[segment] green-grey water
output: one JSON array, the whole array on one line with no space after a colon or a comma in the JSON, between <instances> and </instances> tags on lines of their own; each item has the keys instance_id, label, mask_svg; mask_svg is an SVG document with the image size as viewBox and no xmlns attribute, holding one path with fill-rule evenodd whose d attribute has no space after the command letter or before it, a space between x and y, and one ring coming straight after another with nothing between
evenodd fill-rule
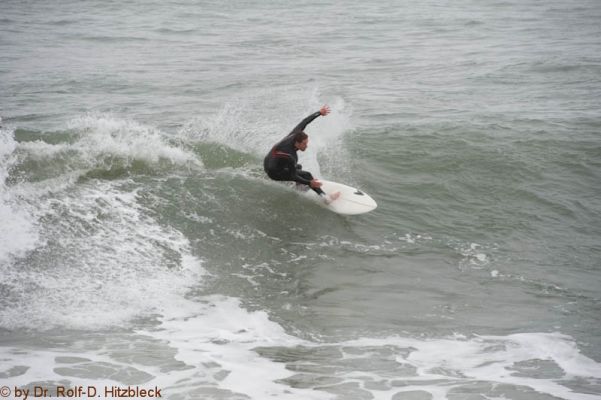
<instances>
[{"instance_id":1,"label":"green-grey water","mask_svg":"<svg viewBox=\"0 0 601 400\"><path fill-rule=\"evenodd\" d=\"M601 24L601 6L595 1L569 2L460 1L455 3L386 1L378 3L256 2L37 2L3 1L0 16L0 364L0 396L22 398L24 389L93 386L103 398L107 387L162 388L162 397L172 399L552 399L593 399L601 397L601 199ZM332 113L309 124L310 145L299 161L316 175L362 188L379 203L376 211L355 217L338 216L264 176L261 158L277 140L322 104L330 104Z\"/></svg>"}]
</instances>

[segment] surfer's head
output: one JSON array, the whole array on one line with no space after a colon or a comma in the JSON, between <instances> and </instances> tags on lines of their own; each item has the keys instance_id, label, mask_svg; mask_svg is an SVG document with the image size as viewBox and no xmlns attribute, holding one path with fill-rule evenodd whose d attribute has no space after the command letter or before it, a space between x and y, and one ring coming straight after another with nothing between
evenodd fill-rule
<instances>
[{"instance_id":1,"label":"surfer's head","mask_svg":"<svg viewBox=\"0 0 601 400\"><path fill-rule=\"evenodd\" d=\"M302 132L296 136L294 145L298 150L305 151L308 145L308 136L306 133Z\"/></svg>"}]
</instances>

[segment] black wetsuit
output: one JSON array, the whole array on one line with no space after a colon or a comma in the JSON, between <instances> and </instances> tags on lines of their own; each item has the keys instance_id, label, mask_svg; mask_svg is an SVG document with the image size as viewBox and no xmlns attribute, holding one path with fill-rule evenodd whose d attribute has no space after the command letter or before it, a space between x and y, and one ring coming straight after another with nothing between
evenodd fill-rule
<instances>
[{"instance_id":1,"label":"black wetsuit","mask_svg":"<svg viewBox=\"0 0 601 400\"><path fill-rule=\"evenodd\" d=\"M295 141L297 136L302 133L306 126L316 118L321 115L319 110L304 119L283 139L274 146L265 157L264 162L264 170L271 179L279 181L293 181L310 187L310 182L314 179L310 172L302 170L302 166L298 162L297 149L295 146ZM326 194L319 188L310 188L322 196Z\"/></svg>"}]
</instances>

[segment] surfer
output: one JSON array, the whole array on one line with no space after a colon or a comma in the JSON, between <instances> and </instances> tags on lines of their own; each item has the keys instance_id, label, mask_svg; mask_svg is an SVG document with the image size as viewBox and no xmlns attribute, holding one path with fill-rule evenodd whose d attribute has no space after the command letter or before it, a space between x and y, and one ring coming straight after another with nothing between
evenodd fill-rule
<instances>
[{"instance_id":1,"label":"surfer","mask_svg":"<svg viewBox=\"0 0 601 400\"><path fill-rule=\"evenodd\" d=\"M321 189L322 183L313 177L309 171L304 171L301 164L298 164L298 159L297 150L306 151L308 144L309 137L304 131L306 126L319 116L325 116L331 112L329 106L323 105L320 110L310 115L304 119L283 139L275 145L273 147L266 156L264 160L264 170L271 179L278 181L293 181L300 185L305 185L309 187L321 196L325 198L327 203L337 199L340 195L339 191L326 197L326 193Z\"/></svg>"}]
</instances>

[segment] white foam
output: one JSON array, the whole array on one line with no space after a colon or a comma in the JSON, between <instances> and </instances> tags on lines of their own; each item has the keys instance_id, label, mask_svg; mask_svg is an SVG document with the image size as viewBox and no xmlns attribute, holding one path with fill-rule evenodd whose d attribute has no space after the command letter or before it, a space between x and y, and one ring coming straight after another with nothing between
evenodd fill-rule
<instances>
[{"instance_id":1,"label":"white foam","mask_svg":"<svg viewBox=\"0 0 601 400\"><path fill-rule=\"evenodd\" d=\"M148 333L154 337L168 341L169 345L179 350L175 358L199 369L205 369L209 366L228 373L221 374L224 378L210 382L222 389L246 395L253 399L263 399L271 397L296 399L300 398L315 399L323 399L331 397L322 393L299 390L295 390L284 384L275 382L291 375L282 363L276 363L262 357L252 349L262 346L294 346L303 342L287 334L281 326L269 320L268 315L264 312L248 312L241 307L238 299L219 296L205 297L203 304L193 303L193 315L184 312L164 318L160 330Z\"/></svg>"},{"instance_id":2,"label":"white foam","mask_svg":"<svg viewBox=\"0 0 601 400\"><path fill-rule=\"evenodd\" d=\"M249 94L242 94L235 100L224 105L222 109L213 116L198 118L191 121L179 132L178 136L192 142L203 141L215 142L245 153L250 153L262 158L271 147L291 131L303 118L319 109L324 104L316 90L296 92L279 88L254 91ZM350 117L352 112L341 97L331 98L331 114L313 121L306 129L310 137L310 145L306 152L299 152L299 160L305 170L309 170L316 176L321 176L321 169L317 156L327 154L326 171L348 169L349 157L342 142L342 137L351 127Z\"/></svg>"},{"instance_id":3,"label":"white foam","mask_svg":"<svg viewBox=\"0 0 601 400\"><path fill-rule=\"evenodd\" d=\"M397 346L408 351L401 351L396 358L397 362L415 367L417 372L414 376L398 377L405 380L403 391L422 390L429 392L433 399L446 399L449 392L456 388L479 382L487 382L493 385L504 384L529 388L537 392L574 400L592 400L598 396L573 391L562 383L573 378L588 379L601 379L601 364L581 354L578 348L571 337L558 333L523 333L506 336L476 336L468 339L462 336L445 339L420 339L397 337L382 339L362 339L345 343L343 345L357 347L386 346ZM519 363L548 360L555 363L564 372L560 378L544 378L520 376L515 369ZM437 382L432 384L427 381Z\"/></svg>"},{"instance_id":4,"label":"white foam","mask_svg":"<svg viewBox=\"0 0 601 400\"><path fill-rule=\"evenodd\" d=\"M59 180L65 183L73 183L75 179L94 169L129 168L137 161L145 162L149 168L161 168L175 165L179 168L202 168L202 160L189 150L158 130L131 120L117 118L107 114L89 114L70 121L66 126L72 136L62 142L51 143L41 140L22 142L15 146L21 161L36 161L41 167L48 166L43 175L45 180ZM38 176L34 175L33 183L24 181L24 185L44 186L44 179L40 183ZM45 185L51 187L55 185Z\"/></svg>"},{"instance_id":5,"label":"white foam","mask_svg":"<svg viewBox=\"0 0 601 400\"><path fill-rule=\"evenodd\" d=\"M0 222L0 265L8 263L11 258L24 256L29 251L35 248L39 241L39 237L37 229L37 221L26 208L22 207L17 195L6 184L10 168L12 168L16 162L16 157L14 153L17 146L12 129L0 128Z\"/></svg>"},{"instance_id":6,"label":"white foam","mask_svg":"<svg viewBox=\"0 0 601 400\"><path fill-rule=\"evenodd\" d=\"M161 160L165 160L173 164L184 164L188 163L198 166L203 165L197 156L186 150L169 143L164 135L158 130L131 120L126 120L113 117L107 114L91 114L71 120L68 125L69 129L80 132L80 139L67 147L77 150L83 158L88 158L90 165L96 165L103 155L115 156L128 160L136 159L146 161L150 163L157 163Z\"/></svg>"},{"instance_id":7,"label":"white foam","mask_svg":"<svg viewBox=\"0 0 601 400\"><path fill-rule=\"evenodd\" d=\"M194 153L173 144L158 130L130 121L102 115L85 115L68 123L72 134L70 140L55 144L39 141L16 143L11 130L0 128L0 263L11 306L0 310L0 326L11 329L24 327L43 330L58 326L86 329L95 329L122 324L138 315L159 311L163 302L171 296L180 296L191 284L199 282L197 274L202 272L200 261L192 257L187 239L172 227L162 227L137 203L136 192L129 189L122 190L121 186L132 187L125 181L106 181L82 182L77 179L91 169L109 167L115 158L124 167L137 160L153 163L169 163L197 167L202 164ZM32 181L13 182L10 187L5 183L11 168L31 160L51 163L40 180L36 171Z\"/></svg>"},{"instance_id":8,"label":"white foam","mask_svg":"<svg viewBox=\"0 0 601 400\"><path fill-rule=\"evenodd\" d=\"M289 335L263 312L246 312L240 305L239 300L220 296L205 298L206 303L196 307L196 315L192 316L180 313L164 319L160 330L149 334L168 341L169 345L178 349L177 359L201 369L208 365L228 373L226 378L212 383L221 388L245 395L252 399L261 399L273 396L280 398L324 398L343 389L344 385L356 385L358 390L368 392L375 399L389 399L398 393L421 392L435 399L446 399L454 391L461 393L462 388L470 389L476 384L482 386L482 395L491 398L506 396L495 388L500 384L505 384L504 390L515 390L522 393L525 387L532 391L571 400L593 400L595 395L575 392L563 384L571 379L601 379L601 365L581 354L573 339L569 336L557 333L527 333L504 336L483 336L422 339L396 336L381 339L367 338L337 343L323 343L304 341ZM299 356L288 361L297 367L288 371L282 363L270 361L260 357L255 350L259 347L290 349L294 348L317 349L331 348L342 353L341 359L318 357L303 360L301 354L308 351L292 351ZM519 364L542 361L554 362L559 368L558 376L541 377L519 374ZM313 371L315 383L306 390L292 389L281 381L292 377L296 371L304 371L305 367ZM384 364L385 369L373 369L372 365L391 358L402 368L397 371ZM323 385L324 378L340 380L339 384ZM377 382L378 389L371 387Z\"/></svg>"},{"instance_id":9,"label":"white foam","mask_svg":"<svg viewBox=\"0 0 601 400\"><path fill-rule=\"evenodd\" d=\"M491 256L486 252L491 252L495 250L495 245L483 245L476 243L467 243L452 241L448 244L453 247L456 251L460 253L463 257L459 265L460 269L476 269L474 270L482 269L492 262Z\"/></svg>"},{"instance_id":10,"label":"white foam","mask_svg":"<svg viewBox=\"0 0 601 400\"><path fill-rule=\"evenodd\" d=\"M130 339L118 339L128 342L154 343L155 362L142 364L132 361L120 343L113 344L103 338L101 348L84 338L79 345L63 350L32 351L0 348L0 356L7 366L27 365L32 367L22 375L5 380L6 384L24 385L36 380L64 380L65 376L58 373L56 356L80 357L116 370L112 378L70 378L76 384L114 384L125 379L123 370L130 369L149 375L143 386L150 387L158 385L167 397L196 398L211 397L220 398L241 397L259 400L272 397L288 399L325 399L370 396L377 400L415 395L436 400L455 398L463 393L478 393L484 398L512 398L511 392L521 396L530 392L573 400L593 400L599 396L572 390L565 384L571 379L595 381L601 378L601 365L581 354L573 339L560 333L524 333L505 336L457 336L444 338L420 338L396 336L383 338L364 338L341 342L316 342L299 339L289 334L263 311L249 312L243 308L239 299L216 295L192 301L181 298L166 304L158 327L136 330ZM528 375L528 366L541 362L553 363L556 367L552 374ZM182 362L184 367L165 368L174 363L161 358L173 356L166 348L176 349L175 360ZM269 349L271 354L283 354L272 360L260 355L259 348ZM300 378L304 384L300 387L291 387L289 382ZM111 352L106 347L120 350ZM166 347L157 349L159 343Z\"/></svg>"},{"instance_id":11,"label":"white foam","mask_svg":"<svg viewBox=\"0 0 601 400\"><path fill-rule=\"evenodd\" d=\"M282 364L260 356L254 349L261 346L280 346L293 347L303 342L285 333L282 327L270 320L265 312L248 312L241 307L238 299L221 296L208 296L197 302L181 298L165 307L161 325L150 330L139 330L130 338L101 338L97 343L94 337L82 338L76 343L61 350L41 350L0 347L0 356L7 371L16 366L30 367L23 373L3 380L3 384L13 387L43 381L63 382L67 380L76 385L108 386L123 385L131 374L140 373L147 375L141 387L162 387L164 397L204 398L207 393L228 398L234 393L252 399L263 399L271 397L286 399L332 399L330 394L311 390L294 389L284 383L276 382L293 374ZM155 354L153 358L154 362L141 364L130 357L127 348L136 347L134 343L152 344ZM164 365L174 365L173 359L161 359L161 355L172 358L169 348L178 350L174 359L186 364L168 368ZM58 367L68 367L72 370L90 371L87 377L80 377L81 372L63 372ZM67 356L82 360L72 362L73 366L56 361ZM94 365L103 367L94 369Z\"/></svg>"},{"instance_id":12,"label":"white foam","mask_svg":"<svg viewBox=\"0 0 601 400\"><path fill-rule=\"evenodd\" d=\"M98 329L126 324L134 317L162 311L165 304L184 295L190 285L199 284L203 271L198 260L191 254L188 240L177 230L159 225L137 202L137 192L125 192L118 182L97 181L71 190L58 196L40 200L36 212L47 221L39 230L48 241L48 245L31 254L26 267L16 263L7 266L4 272L5 282L12 285L15 298L11 298L11 307L0 310L0 320L3 327L11 329L24 327L42 330L59 326L82 329Z\"/></svg>"},{"instance_id":13,"label":"white foam","mask_svg":"<svg viewBox=\"0 0 601 400\"><path fill-rule=\"evenodd\" d=\"M309 136L309 148L304 152L299 152L299 162L303 165L303 169L310 171L317 177L326 176L341 179L343 174L345 179L350 179L350 155L347 147L344 142L344 135L351 129L352 125L350 119L352 112L343 99L338 97L330 104L331 110L330 114L315 121L308 126L305 131ZM321 106L315 101L312 109L317 109ZM321 157L324 153L326 157ZM324 165L319 165L321 161Z\"/></svg>"},{"instance_id":14,"label":"white foam","mask_svg":"<svg viewBox=\"0 0 601 400\"><path fill-rule=\"evenodd\" d=\"M94 169L129 168L136 161L141 161L151 168L161 168L172 165L177 166L178 170L202 168L202 160L189 150L158 130L131 120L117 118L107 114L90 114L74 119L67 124L71 137L59 143L50 143L40 140L17 143L11 138L11 166L28 161L34 161L42 168L47 167L41 176L35 171L24 171L32 174L32 179L17 182L11 186L11 191L26 203L36 203L39 197L60 192L75 184L79 178ZM6 176L8 168L2 168ZM7 137L3 131L3 137Z\"/></svg>"},{"instance_id":15,"label":"white foam","mask_svg":"<svg viewBox=\"0 0 601 400\"><path fill-rule=\"evenodd\" d=\"M404 235L406 236L400 236L399 235L398 240L403 241L409 244L415 244L418 242L426 241L430 241L433 240L431 236L426 234L423 235L419 234L414 234L408 233Z\"/></svg>"}]
</instances>

